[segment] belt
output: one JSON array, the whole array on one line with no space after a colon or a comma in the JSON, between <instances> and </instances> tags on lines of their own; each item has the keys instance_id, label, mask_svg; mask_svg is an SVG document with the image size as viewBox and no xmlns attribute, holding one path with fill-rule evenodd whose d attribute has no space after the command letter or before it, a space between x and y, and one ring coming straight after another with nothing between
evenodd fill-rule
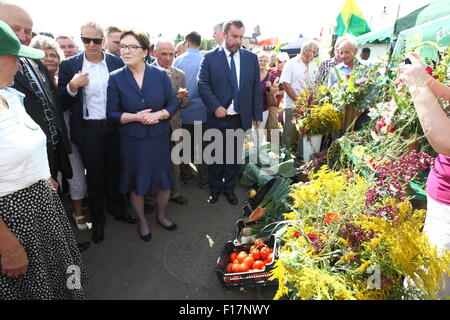
<instances>
[{"instance_id":1,"label":"belt","mask_svg":"<svg viewBox=\"0 0 450 320\"><path fill-rule=\"evenodd\" d=\"M225 117L230 118L240 117L240 114L234 114L232 115L228 115Z\"/></svg>"},{"instance_id":2,"label":"belt","mask_svg":"<svg viewBox=\"0 0 450 320\"><path fill-rule=\"evenodd\" d=\"M106 127L110 127L114 126L114 122L113 121L108 119L103 119L105 120L83 120L83 122L84 126L88 127L101 128Z\"/></svg>"}]
</instances>

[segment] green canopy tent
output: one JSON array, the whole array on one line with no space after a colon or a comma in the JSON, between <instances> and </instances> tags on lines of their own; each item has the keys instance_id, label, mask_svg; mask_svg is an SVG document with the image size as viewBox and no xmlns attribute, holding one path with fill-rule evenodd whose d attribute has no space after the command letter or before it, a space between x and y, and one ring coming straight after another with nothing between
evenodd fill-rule
<instances>
[{"instance_id":1,"label":"green canopy tent","mask_svg":"<svg viewBox=\"0 0 450 320\"><path fill-rule=\"evenodd\" d=\"M390 27L380 31L368 33L356 38L356 42L358 46L366 44L387 44L391 42L392 37L394 28L392 26Z\"/></svg>"},{"instance_id":2,"label":"green canopy tent","mask_svg":"<svg viewBox=\"0 0 450 320\"><path fill-rule=\"evenodd\" d=\"M399 33L403 31L411 28L417 25L417 21L418 17L422 12L428 8L430 4L427 5L415 10L407 15L399 19L395 22L394 28L394 32L395 38L397 37Z\"/></svg>"},{"instance_id":3,"label":"green canopy tent","mask_svg":"<svg viewBox=\"0 0 450 320\"><path fill-rule=\"evenodd\" d=\"M415 46L426 41L431 41L436 43L442 47L448 46L450 43L450 15L446 16L401 32L398 37L396 46L393 54L394 60L403 59L404 54L410 51ZM435 60L437 56L437 50L429 46L421 47L419 54L423 57L427 57Z\"/></svg>"},{"instance_id":4,"label":"green canopy tent","mask_svg":"<svg viewBox=\"0 0 450 320\"><path fill-rule=\"evenodd\" d=\"M387 44L396 39L398 35L401 31L409 29L416 26L419 15L431 5L429 4L418 9L412 12L407 15L400 18L395 22L395 25L379 31L373 32L368 33L356 38L356 42L359 47L365 44ZM450 0L445 0L446 2L450 1Z\"/></svg>"},{"instance_id":5,"label":"green canopy tent","mask_svg":"<svg viewBox=\"0 0 450 320\"><path fill-rule=\"evenodd\" d=\"M424 24L425 23L450 15L450 0L435 0L429 4L425 9L420 12L417 18L416 25Z\"/></svg>"}]
</instances>

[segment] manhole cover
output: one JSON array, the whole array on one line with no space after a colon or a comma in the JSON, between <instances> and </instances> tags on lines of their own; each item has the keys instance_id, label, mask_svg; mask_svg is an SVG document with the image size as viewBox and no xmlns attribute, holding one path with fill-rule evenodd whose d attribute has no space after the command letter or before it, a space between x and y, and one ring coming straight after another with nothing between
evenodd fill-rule
<instances>
[{"instance_id":1,"label":"manhole cover","mask_svg":"<svg viewBox=\"0 0 450 320\"><path fill-rule=\"evenodd\" d=\"M191 232L182 234L168 242L165 247L163 256L165 269L174 277L186 284L192 284L203 287L211 287L212 281L218 281L215 272L218 256L222 253L225 243L233 238L233 234L215 230L209 230L207 231Z\"/></svg>"}]
</instances>

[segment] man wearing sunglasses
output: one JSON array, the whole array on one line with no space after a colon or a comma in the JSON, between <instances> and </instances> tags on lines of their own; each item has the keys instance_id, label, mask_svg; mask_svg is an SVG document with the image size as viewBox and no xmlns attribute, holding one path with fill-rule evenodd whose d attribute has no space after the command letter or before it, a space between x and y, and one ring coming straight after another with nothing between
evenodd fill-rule
<instances>
[{"instance_id":1,"label":"man wearing sunglasses","mask_svg":"<svg viewBox=\"0 0 450 320\"><path fill-rule=\"evenodd\" d=\"M107 211L117 219L130 223L135 223L137 218L130 216L127 212L123 195L119 193L120 161L118 127L106 117L107 90L109 73L124 66L121 58L102 51L105 41L103 28L94 22L88 22L81 26L81 39L85 48L83 52L62 62L60 66L59 76L58 93L62 100L71 109L70 128L72 140L79 148L82 159L87 171L89 209L93 226L92 240L96 243L103 241L105 216L104 211L104 199L107 198Z\"/></svg>"}]
</instances>

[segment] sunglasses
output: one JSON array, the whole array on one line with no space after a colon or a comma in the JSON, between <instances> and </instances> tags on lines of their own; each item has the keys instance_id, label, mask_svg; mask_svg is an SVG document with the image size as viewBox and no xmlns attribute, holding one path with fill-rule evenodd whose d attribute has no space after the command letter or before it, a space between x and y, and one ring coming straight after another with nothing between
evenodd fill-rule
<instances>
[{"instance_id":1,"label":"sunglasses","mask_svg":"<svg viewBox=\"0 0 450 320\"><path fill-rule=\"evenodd\" d=\"M103 40L103 38L93 38L83 37L82 35L81 39L84 44L89 44L92 42L90 41L94 42L95 45L99 45L102 44Z\"/></svg>"}]
</instances>

